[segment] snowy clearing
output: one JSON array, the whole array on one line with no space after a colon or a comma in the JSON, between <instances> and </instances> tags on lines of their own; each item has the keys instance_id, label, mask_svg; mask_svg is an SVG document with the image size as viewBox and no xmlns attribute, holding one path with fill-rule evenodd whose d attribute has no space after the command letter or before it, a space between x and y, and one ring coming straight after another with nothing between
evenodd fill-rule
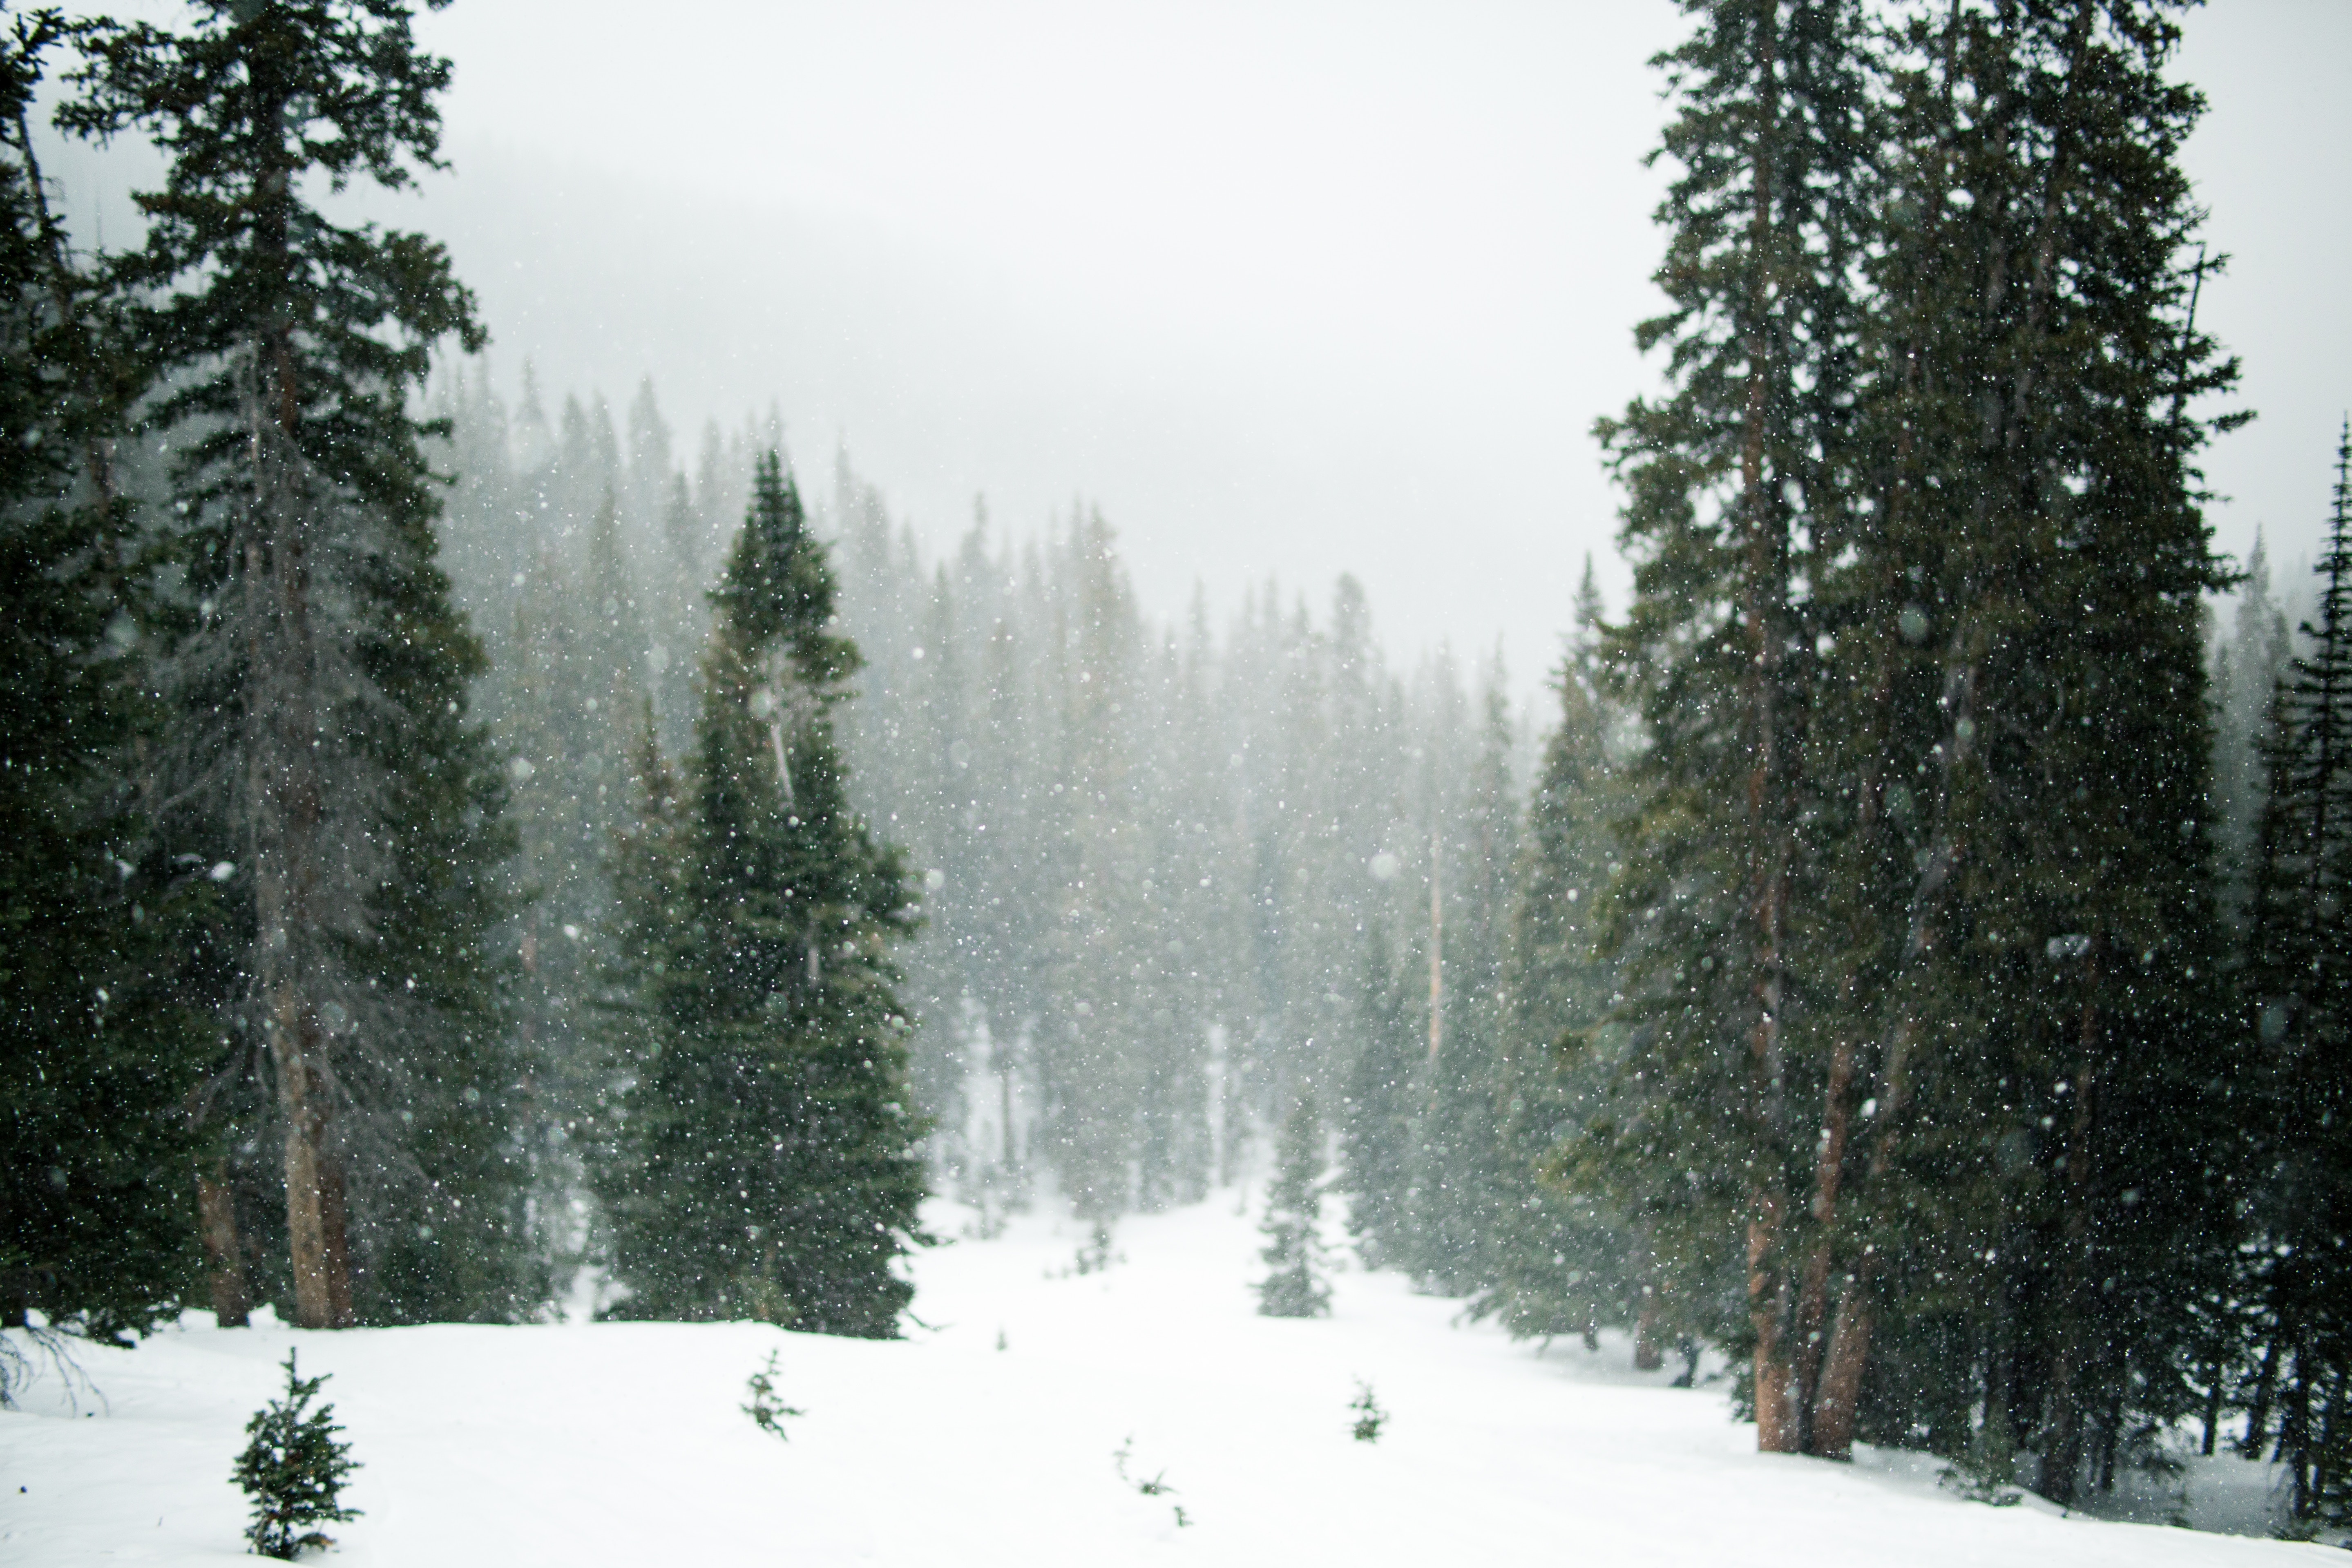
<instances>
[{"instance_id":1,"label":"snowy clearing","mask_svg":"<svg viewBox=\"0 0 2352 1568\"><path fill-rule=\"evenodd\" d=\"M992 1241L960 1240L919 1258L920 1327L904 1342L853 1342L736 1325L448 1326L331 1333L212 1331L201 1316L128 1353L82 1352L102 1401L45 1375L21 1412L0 1413L1 1559L32 1568L104 1562L241 1562L245 1503L227 1479L247 1417L279 1389L289 1343L326 1386L362 1468L347 1495L365 1517L341 1529L333 1560L357 1564L845 1563L1087 1565L1149 1563L1416 1564L1542 1560L1716 1565L2202 1564L2342 1562L2326 1548L2061 1515L2033 1500L1997 1510L1938 1490L1932 1462L1869 1454L1851 1468L1753 1453L1754 1429L1727 1420L1722 1384L1685 1392L1629 1370L1625 1343L1519 1345L1388 1274L1340 1273L1331 1320L1281 1322L1254 1314L1256 1232L1230 1196L1121 1225L1108 1271L1072 1274L1079 1227L1029 1215ZM2200 1521L2259 1525L2262 1476L2254 1467L2223 1460L2190 1471L2188 1503ZM780 1349L779 1396L804 1411L780 1445L741 1415L745 1379ZM1392 1416L1377 1445L1349 1436L1359 1378ZM934 1230L954 1237L971 1211L935 1203ZM1166 1492L1145 1497L1133 1483L1165 1477Z\"/></svg>"}]
</instances>

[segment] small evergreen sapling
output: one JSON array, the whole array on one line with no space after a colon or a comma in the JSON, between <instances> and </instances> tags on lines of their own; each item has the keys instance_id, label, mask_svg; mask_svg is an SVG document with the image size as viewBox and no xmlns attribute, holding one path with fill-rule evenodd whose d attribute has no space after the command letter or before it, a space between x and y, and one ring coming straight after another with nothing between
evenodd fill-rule
<instances>
[{"instance_id":1,"label":"small evergreen sapling","mask_svg":"<svg viewBox=\"0 0 2352 1568\"><path fill-rule=\"evenodd\" d=\"M1323 1164L1322 1133L1312 1098L1303 1093L1284 1126L1263 1230L1269 1243L1260 1255L1273 1272L1258 1285L1261 1315L1295 1318L1318 1317L1328 1312L1329 1287L1323 1278L1326 1255L1318 1234L1319 1195L1318 1182Z\"/></svg>"},{"instance_id":2,"label":"small evergreen sapling","mask_svg":"<svg viewBox=\"0 0 2352 1568\"><path fill-rule=\"evenodd\" d=\"M1130 1434L1113 1453L1115 1469L1121 1482L1133 1486L1139 1494L1146 1497L1160 1497L1174 1493L1178 1489L1166 1482L1164 1469L1146 1479L1138 1479L1128 1475L1127 1463L1132 1453L1133 1437ZM1171 1505L1177 1528L1189 1527L1192 1522L1182 1505Z\"/></svg>"},{"instance_id":3,"label":"small evergreen sapling","mask_svg":"<svg viewBox=\"0 0 2352 1568\"><path fill-rule=\"evenodd\" d=\"M308 1413L307 1407L326 1380L326 1375L306 1380L298 1376L295 1353L289 1350L287 1395L266 1405L247 1422L248 1445L237 1459L233 1479L253 1500L253 1520L246 1534L256 1555L290 1561L307 1546L333 1544L331 1537L308 1526L356 1520L360 1511L341 1505L340 1493L349 1473L361 1467L349 1458L350 1444L337 1440L331 1404Z\"/></svg>"},{"instance_id":4,"label":"small evergreen sapling","mask_svg":"<svg viewBox=\"0 0 2352 1568\"><path fill-rule=\"evenodd\" d=\"M1352 1436L1359 1442L1377 1442L1388 1414L1377 1402L1372 1387L1369 1384L1359 1381L1359 1395L1348 1407L1357 1415L1352 1428Z\"/></svg>"},{"instance_id":5,"label":"small evergreen sapling","mask_svg":"<svg viewBox=\"0 0 2352 1568\"><path fill-rule=\"evenodd\" d=\"M777 1372L777 1352L772 1352L764 1366L746 1381L751 1402L740 1407L760 1429L772 1434L781 1440L789 1440L782 1422L784 1416L800 1417L805 1412L784 1405L775 1395L774 1382Z\"/></svg>"}]
</instances>

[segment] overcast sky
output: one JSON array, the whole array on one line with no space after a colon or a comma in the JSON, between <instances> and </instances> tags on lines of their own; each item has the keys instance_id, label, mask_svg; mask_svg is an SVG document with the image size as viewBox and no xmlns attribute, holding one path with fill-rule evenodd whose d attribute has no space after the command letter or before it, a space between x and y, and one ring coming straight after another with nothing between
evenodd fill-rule
<instances>
[{"instance_id":1,"label":"overcast sky","mask_svg":"<svg viewBox=\"0 0 2352 1568\"><path fill-rule=\"evenodd\" d=\"M1622 604L1612 496L1588 432L1650 379L1630 331L1654 306L1660 177L1642 166L1664 116L1646 58L1685 30L1666 0L1602 4L866 0L859 4L465 0L419 23L423 40L457 62L446 115L455 171L396 216L446 238L492 325L497 378L510 394L529 355L551 391L601 389L618 413L648 374L688 451L701 422L776 404L802 468L823 474L837 442L935 542L964 527L981 492L1001 529L1024 533L1081 495L1117 525L1148 605L1173 613L1199 579L1222 606L1270 574L1321 607L1338 572L1360 574L1391 647L1405 656L1444 637L1471 653L1503 640L1522 691L1549 663L1585 552ZM2180 69L2212 103L2187 158L2232 271L2206 288L2201 318L2246 362L2245 398L2263 416L2212 456L2219 545L2240 554L2263 521L2285 556L2309 559L2326 501L2336 429L2351 393L2352 6L2338 0L2230 0L2191 17Z\"/></svg>"}]
</instances>

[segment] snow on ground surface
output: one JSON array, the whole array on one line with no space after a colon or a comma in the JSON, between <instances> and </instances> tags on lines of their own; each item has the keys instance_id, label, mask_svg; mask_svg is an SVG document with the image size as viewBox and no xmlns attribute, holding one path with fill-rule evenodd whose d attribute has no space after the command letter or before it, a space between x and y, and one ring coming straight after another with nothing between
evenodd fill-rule
<instances>
[{"instance_id":1,"label":"snow on ground surface","mask_svg":"<svg viewBox=\"0 0 2352 1568\"><path fill-rule=\"evenodd\" d=\"M212 1330L200 1316L130 1352L82 1352L104 1402L46 1376L0 1425L0 1562L25 1565L241 1562L245 1501L227 1479L247 1417L278 1390L288 1345L326 1386L362 1468L346 1494L365 1517L341 1528L331 1560L353 1564L790 1564L1055 1565L1575 1563L1801 1568L2343 1563L2330 1549L1966 1502L1937 1488L1931 1461L1871 1454L1853 1467L1753 1453L1753 1427L1730 1423L1721 1385L1681 1392L1630 1370L1623 1340L1555 1342L1544 1357L1387 1274L1341 1273L1330 1320L1285 1322L1254 1315L1256 1233L1230 1194L1184 1211L1122 1223L1108 1271L1071 1272L1081 1232L1066 1220L1018 1216L996 1240L961 1240L922 1256L911 1337L884 1344L781 1332L761 1325L444 1326L330 1333ZM2217 1460L2190 1472L2189 1503L2199 1515L2259 1517L2258 1468ZM779 1396L805 1411L780 1444L742 1415L746 1377L780 1351ZM1350 1439L1357 1379L1370 1382L1392 1419L1376 1445ZM938 1233L954 1236L971 1214L942 1203L930 1211ZM1165 1475L1166 1493L1147 1498L1131 1483Z\"/></svg>"}]
</instances>

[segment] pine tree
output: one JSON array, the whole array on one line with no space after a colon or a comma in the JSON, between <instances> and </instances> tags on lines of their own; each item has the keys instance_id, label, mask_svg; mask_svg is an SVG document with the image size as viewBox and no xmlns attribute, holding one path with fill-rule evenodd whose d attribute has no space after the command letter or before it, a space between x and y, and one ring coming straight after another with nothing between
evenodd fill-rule
<instances>
[{"instance_id":1,"label":"pine tree","mask_svg":"<svg viewBox=\"0 0 2352 1568\"><path fill-rule=\"evenodd\" d=\"M1375 1268L1402 1266L1409 1244L1403 1204L1411 1157L1415 1088L1420 1079L1421 1044L1391 961L1385 922L1376 918L1368 924L1363 973L1355 999L1353 1023L1357 1052L1340 1132L1342 1183L1350 1198L1347 1225L1366 1266Z\"/></svg>"},{"instance_id":2,"label":"pine tree","mask_svg":"<svg viewBox=\"0 0 2352 1568\"><path fill-rule=\"evenodd\" d=\"M1497 1209L1492 1279L1475 1307L1519 1337L1585 1332L1619 1318L1638 1291L1632 1239L1612 1208L1550 1178L1555 1151L1574 1142L1595 1112L1622 1034L1606 1024L1614 987L1611 966L1599 957L1597 912L1614 858L1613 822L1621 808L1620 785L1610 752L1614 715L1602 691L1599 651L1602 610L1589 558L1579 595L1577 637L1555 679L1561 718L1547 744L1530 802L1508 932L1507 1013L1498 1061Z\"/></svg>"},{"instance_id":3,"label":"pine tree","mask_svg":"<svg viewBox=\"0 0 2352 1568\"><path fill-rule=\"evenodd\" d=\"M1509 777L1510 723L1497 669L1487 683L1475 765L1459 794L1457 820L1436 837L1432 852L1444 862L1430 939L1440 950L1443 974L1431 1001L1439 1011L1415 1117L1408 1178L1411 1268L1426 1286L1450 1295L1469 1295L1491 1284L1503 1196L1496 1134L1507 1092L1501 1081L1503 978L1511 879L1516 868L1517 803Z\"/></svg>"},{"instance_id":4,"label":"pine tree","mask_svg":"<svg viewBox=\"0 0 2352 1568\"><path fill-rule=\"evenodd\" d=\"M294 1352L289 1350L286 1395L257 1411L246 1426L250 1442L236 1461L233 1478L253 1500L253 1518L246 1535L257 1555L291 1562L309 1547L332 1545L331 1538L310 1526L356 1520L361 1512L341 1504L341 1492L351 1472L362 1467L349 1457L350 1444L338 1440L332 1404L309 1409L327 1377L299 1378Z\"/></svg>"},{"instance_id":5,"label":"pine tree","mask_svg":"<svg viewBox=\"0 0 2352 1568\"><path fill-rule=\"evenodd\" d=\"M850 809L831 719L859 661L856 645L835 632L834 578L777 455L761 458L746 521L714 599L718 624L704 665L696 749L684 782L673 785L648 758L646 837L624 856L625 923L618 931L626 1077L610 1117L609 1148L594 1177L610 1221L614 1278L631 1293L610 1311L629 1318L756 1318L816 1331L892 1338L912 1289L890 1266L922 1238L916 1211L924 1191L919 1119L908 1108L907 1036L887 948L915 927L898 853L877 842Z\"/></svg>"},{"instance_id":6,"label":"pine tree","mask_svg":"<svg viewBox=\"0 0 2352 1568\"><path fill-rule=\"evenodd\" d=\"M1815 1187L1858 1222L1819 1244L1818 1278L1847 1274L1821 1373L1814 1447L1840 1453L1854 1421L1919 1420L1861 1376L1874 1319L1887 1303L1895 1362L1962 1380L1907 1395L1947 1412L1974 1405L2040 1455L2039 1489L2062 1502L2112 1472L2136 1399L2158 1420L2176 1417L2200 1300L2225 1272L2232 1238L2210 1222L2232 1204L2217 1121L2230 1065L2211 1049L2217 957L2200 598L2221 583L2188 464L2213 425L2183 415L2188 400L2228 388L2235 371L2186 318L2192 275L2177 265L2200 216L2174 157L2200 100L2162 74L2178 36L2162 5L2035 13L1962 6L1909 27L1894 118L1904 153L1890 181L1872 393L1862 426L1878 499L1843 571L1823 584L1839 701L1821 725L1825 769L1840 779L1841 889L1866 890L1878 913L1832 905L1823 959L1862 980L1857 1050L1829 1104Z\"/></svg>"},{"instance_id":7,"label":"pine tree","mask_svg":"<svg viewBox=\"0 0 2352 1568\"><path fill-rule=\"evenodd\" d=\"M415 48L402 0L203 0L184 33L142 23L100 29L61 126L96 138L144 131L170 159L163 187L137 197L149 222L143 245L118 264L163 390L143 418L173 443L172 544L186 594L165 682L179 712L173 763L185 807L174 839L230 868L244 984L223 1010L231 1047L216 1104L236 1103L235 1080L272 1086L250 1109L280 1134L294 1319L315 1328L418 1311L508 1316L536 1296L520 1224L524 1180L505 1149L522 1077L499 1012L504 967L485 944L506 910L490 879L510 845L483 734L466 716L467 686L483 666L435 559L436 500L407 403L445 334L476 349L484 336L439 245L419 236L333 224L307 193L361 178L396 190L439 163L436 100L449 67Z\"/></svg>"},{"instance_id":8,"label":"pine tree","mask_svg":"<svg viewBox=\"0 0 2352 1568\"><path fill-rule=\"evenodd\" d=\"M2181 1415L2232 1239L2199 1217L2231 1209L2226 1061L2211 1051L2216 950L2199 597L2220 584L2188 463L2213 428L2187 406L2231 384L2235 368L2185 319L2195 273L2176 264L2199 218L2174 159L2199 100L2161 75L2178 35L2165 7L1951 5L1865 39L1850 7L1760 3L1706 6L1693 44L1672 55L1689 109L1667 137L1686 174L1668 200L1676 312L1644 331L1675 349L1675 396L1603 427L1626 479L1638 596L1611 650L1642 700L1641 805L1610 911L1631 1048L1574 1167L1636 1222L1686 1297L1743 1263L1759 1445L1843 1456L1856 1433L1963 1449L1992 1421L2040 1455L2042 1489L2061 1500L2112 1474L2134 1421Z\"/></svg>"},{"instance_id":9,"label":"pine tree","mask_svg":"<svg viewBox=\"0 0 2352 1568\"><path fill-rule=\"evenodd\" d=\"M1319 1179L1324 1168L1323 1133L1311 1093L1301 1093L1286 1120L1276 1151L1276 1168L1267 1194L1266 1211L1260 1228L1268 1240L1260 1257L1272 1272L1256 1285L1261 1315L1288 1318L1311 1318L1328 1314L1330 1289L1325 1278L1325 1253L1319 1232L1320 1201Z\"/></svg>"},{"instance_id":10,"label":"pine tree","mask_svg":"<svg viewBox=\"0 0 2352 1568\"><path fill-rule=\"evenodd\" d=\"M28 117L47 52L70 36L54 15L35 14L0 40L0 599L9 609L0 637L0 1077L10 1086L0 1119L0 1326L25 1328L30 1310L103 1341L146 1329L175 1302L193 1268L187 1175L196 1152L184 1102L205 1059L198 1022L171 994L174 952L203 938L188 890L206 884L164 861L135 808L133 745L154 715L144 702L146 585L130 567L131 511L113 480L111 450L136 374L124 365L117 312L96 280L74 269L41 186ZM0 1351L0 1398L6 1392L9 1352Z\"/></svg>"},{"instance_id":11,"label":"pine tree","mask_svg":"<svg viewBox=\"0 0 2352 1568\"><path fill-rule=\"evenodd\" d=\"M1748 1354L1761 1450L1801 1448L1799 1237L1805 1214L1804 1105L1818 1102L1821 1068L1810 1058L1806 990L1797 963L1818 793L1804 763L1803 739L1818 675L1811 606L1797 591L1842 545L1851 506L1846 444L1861 320L1850 283L1867 240L1871 143L1863 10L1846 0L1719 0L1689 5L1698 22L1689 41L1660 58L1681 105L1660 149L1682 168L1659 215L1671 232L1660 281L1672 305L1636 332L1642 348L1666 348L1671 392L1598 427L1629 493L1623 536L1635 570L1635 597L1611 648L1649 738L1633 770L1637 817L1612 934L1635 1038L1619 1082L1622 1109L1594 1123L1591 1169L1622 1209L1650 1214L1658 1242L1711 1276L1738 1247L1748 1274L1746 1313L1732 1337ZM1716 1152L1696 1173L1687 1152L1703 1145Z\"/></svg>"},{"instance_id":12,"label":"pine tree","mask_svg":"<svg viewBox=\"0 0 2352 1568\"><path fill-rule=\"evenodd\" d=\"M2260 821L2244 976L2252 1025L2249 1047L2263 1069L2255 1124L2266 1178L2259 1189L2252 1288L2261 1307L2263 1355L2244 1444L2251 1456L2269 1447L2289 1470L2292 1513L2303 1522L2352 1523L2352 1342L2347 1340L2342 1303L2352 1299L2352 1268L2343 1255L2352 1226L2352 926L2346 914L2352 893L2352 422L2342 434L2328 532L2315 569L2322 584L2316 621L2302 625L2305 648L2275 691L2267 796Z\"/></svg>"}]
</instances>

